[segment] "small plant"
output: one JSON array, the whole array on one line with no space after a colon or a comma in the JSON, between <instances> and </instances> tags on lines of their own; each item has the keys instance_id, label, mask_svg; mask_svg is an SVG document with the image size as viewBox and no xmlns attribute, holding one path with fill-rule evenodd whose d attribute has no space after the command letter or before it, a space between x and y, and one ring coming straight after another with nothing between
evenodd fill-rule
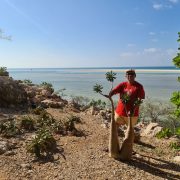
<instances>
[{"instance_id":1,"label":"small plant","mask_svg":"<svg viewBox=\"0 0 180 180\"><path fill-rule=\"evenodd\" d=\"M27 145L27 152L33 154L35 154L36 157L47 156L50 154L52 154L56 148L57 144L56 145L56 141L53 136L50 132L49 130L45 129L40 129L34 139L32 139L32 141L28 144Z\"/></svg>"},{"instance_id":2,"label":"small plant","mask_svg":"<svg viewBox=\"0 0 180 180\"><path fill-rule=\"evenodd\" d=\"M35 129L34 126L34 120L29 116L24 116L21 118L20 127L21 128L22 128L26 130L31 131Z\"/></svg>"},{"instance_id":3,"label":"small plant","mask_svg":"<svg viewBox=\"0 0 180 180\"><path fill-rule=\"evenodd\" d=\"M178 150L179 152L180 148L180 143L176 142L171 142L170 145L171 148L175 150Z\"/></svg>"},{"instance_id":4,"label":"small plant","mask_svg":"<svg viewBox=\"0 0 180 180\"><path fill-rule=\"evenodd\" d=\"M63 92L67 89L65 88L61 88L63 89L60 89L54 92L56 94L60 96L61 97L63 97L68 96Z\"/></svg>"},{"instance_id":5,"label":"small plant","mask_svg":"<svg viewBox=\"0 0 180 180\"><path fill-rule=\"evenodd\" d=\"M9 74L7 71L7 67L0 67L0 76L8 76Z\"/></svg>"},{"instance_id":6,"label":"small plant","mask_svg":"<svg viewBox=\"0 0 180 180\"><path fill-rule=\"evenodd\" d=\"M98 101L92 100L91 101L89 104L91 106L98 107L96 108L104 109L106 106L106 102L105 102L100 99L96 100Z\"/></svg>"},{"instance_id":7,"label":"small plant","mask_svg":"<svg viewBox=\"0 0 180 180\"><path fill-rule=\"evenodd\" d=\"M37 121L37 125L41 127L44 127L42 126L46 127L51 126L55 121L55 120L51 114L46 111L41 111L41 113L38 118Z\"/></svg>"},{"instance_id":8,"label":"small plant","mask_svg":"<svg viewBox=\"0 0 180 180\"><path fill-rule=\"evenodd\" d=\"M0 124L0 133L1 133L3 137L7 137L7 138L11 137L15 137L14 136L19 134L21 133L19 129L16 125L15 121L6 121L8 122L4 122Z\"/></svg>"},{"instance_id":9,"label":"small plant","mask_svg":"<svg viewBox=\"0 0 180 180\"><path fill-rule=\"evenodd\" d=\"M43 107L36 107L35 109L31 109L30 112L36 115L44 114L46 111Z\"/></svg>"},{"instance_id":10,"label":"small plant","mask_svg":"<svg viewBox=\"0 0 180 180\"><path fill-rule=\"evenodd\" d=\"M157 132L156 136L158 139L164 138L168 138L172 136L173 135L172 131L168 128L166 128L162 129L158 134Z\"/></svg>"},{"instance_id":11,"label":"small plant","mask_svg":"<svg viewBox=\"0 0 180 180\"><path fill-rule=\"evenodd\" d=\"M74 135L78 134L78 131L75 126L76 123L80 123L81 121L79 117L75 116L72 116L71 114L71 116L66 119L68 120L65 120L63 124L64 124L64 129L66 133L72 133L70 134Z\"/></svg>"},{"instance_id":12,"label":"small plant","mask_svg":"<svg viewBox=\"0 0 180 180\"><path fill-rule=\"evenodd\" d=\"M64 129L64 123L63 125L62 121L60 121L56 122L58 121L55 122L51 125L51 129L54 133L64 135L66 135L66 133Z\"/></svg>"},{"instance_id":13,"label":"small plant","mask_svg":"<svg viewBox=\"0 0 180 180\"><path fill-rule=\"evenodd\" d=\"M43 82L39 85L41 86L47 90L52 92L51 93L55 92L54 91L53 86L51 83Z\"/></svg>"},{"instance_id":14,"label":"small plant","mask_svg":"<svg viewBox=\"0 0 180 180\"><path fill-rule=\"evenodd\" d=\"M25 79L24 78L23 83L28 84L32 84L32 81L28 79Z\"/></svg>"}]
</instances>

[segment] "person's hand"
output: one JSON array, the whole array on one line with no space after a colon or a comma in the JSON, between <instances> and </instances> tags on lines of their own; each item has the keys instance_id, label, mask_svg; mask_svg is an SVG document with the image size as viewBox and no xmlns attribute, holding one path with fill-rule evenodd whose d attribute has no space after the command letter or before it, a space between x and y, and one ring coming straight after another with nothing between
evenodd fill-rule
<instances>
[{"instance_id":1,"label":"person's hand","mask_svg":"<svg viewBox=\"0 0 180 180\"><path fill-rule=\"evenodd\" d=\"M109 98L109 95L103 95L107 98Z\"/></svg>"}]
</instances>

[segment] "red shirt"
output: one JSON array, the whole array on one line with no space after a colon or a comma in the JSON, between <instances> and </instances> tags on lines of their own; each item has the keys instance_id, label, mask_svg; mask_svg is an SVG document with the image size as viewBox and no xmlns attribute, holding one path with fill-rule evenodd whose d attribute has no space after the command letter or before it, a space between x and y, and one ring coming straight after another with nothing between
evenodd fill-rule
<instances>
[{"instance_id":1,"label":"red shirt","mask_svg":"<svg viewBox=\"0 0 180 180\"><path fill-rule=\"evenodd\" d=\"M120 94L120 97L122 97L122 95L127 94L130 96L130 99L126 105L127 111L127 112L132 111L132 110L134 107L134 102L137 98L144 99L145 97L145 93L142 85L139 83L135 81L133 84L131 84L127 82L123 82L121 83L112 90L112 95L116 94ZM125 106L122 102L120 98L118 104L116 108L116 112L119 116L123 116L127 117L127 114L125 110ZM134 115L132 116L138 116L139 114L139 108L137 105L136 108L134 110Z\"/></svg>"}]
</instances>

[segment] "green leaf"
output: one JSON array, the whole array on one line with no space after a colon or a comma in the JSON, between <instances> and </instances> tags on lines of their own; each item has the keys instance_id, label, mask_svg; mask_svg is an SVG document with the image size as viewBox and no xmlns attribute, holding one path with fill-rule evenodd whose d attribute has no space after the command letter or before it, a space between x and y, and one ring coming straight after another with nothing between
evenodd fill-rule
<instances>
[{"instance_id":1,"label":"green leaf","mask_svg":"<svg viewBox=\"0 0 180 180\"><path fill-rule=\"evenodd\" d=\"M96 84L93 88L93 90L97 93L102 93L103 86L98 84Z\"/></svg>"},{"instance_id":2,"label":"green leaf","mask_svg":"<svg viewBox=\"0 0 180 180\"><path fill-rule=\"evenodd\" d=\"M106 74L106 79L111 82L113 82L116 78L116 73L115 73L112 71L108 72Z\"/></svg>"}]
</instances>

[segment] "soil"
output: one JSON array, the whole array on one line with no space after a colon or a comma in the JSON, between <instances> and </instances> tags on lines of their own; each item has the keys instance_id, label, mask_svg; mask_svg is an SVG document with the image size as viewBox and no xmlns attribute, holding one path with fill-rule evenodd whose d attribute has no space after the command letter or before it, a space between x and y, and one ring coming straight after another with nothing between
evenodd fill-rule
<instances>
[{"instance_id":1,"label":"soil","mask_svg":"<svg viewBox=\"0 0 180 180\"><path fill-rule=\"evenodd\" d=\"M88 180L92 179L105 180L127 180L131 179L140 180L157 180L161 179L176 180L180 179L180 165L173 161L173 157L179 153L179 152L171 150L167 140L160 140L156 138L141 137L141 141L137 144L134 144L134 150L136 153L129 162L124 162L108 157L108 152L107 152L109 136L109 128L105 127L100 116L93 116L84 112L76 113L65 108L64 110L56 109L47 109L56 119L59 119L68 116L69 114L73 114L81 118L82 123L77 125L77 128L83 130L85 135L80 137L72 136L66 136L54 135L58 145L58 151L51 157L41 159L37 159L26 152L26 144L28 139L30 139L33 133L26 133L15 138L3 139L15 145L15 147L11 152L0 155L0 179L6 180L33 180L59 180L63 179L68 180L74 180L79 179ZM119 137L120 144L123 138Z\"/></svg>"}]
</instances>

